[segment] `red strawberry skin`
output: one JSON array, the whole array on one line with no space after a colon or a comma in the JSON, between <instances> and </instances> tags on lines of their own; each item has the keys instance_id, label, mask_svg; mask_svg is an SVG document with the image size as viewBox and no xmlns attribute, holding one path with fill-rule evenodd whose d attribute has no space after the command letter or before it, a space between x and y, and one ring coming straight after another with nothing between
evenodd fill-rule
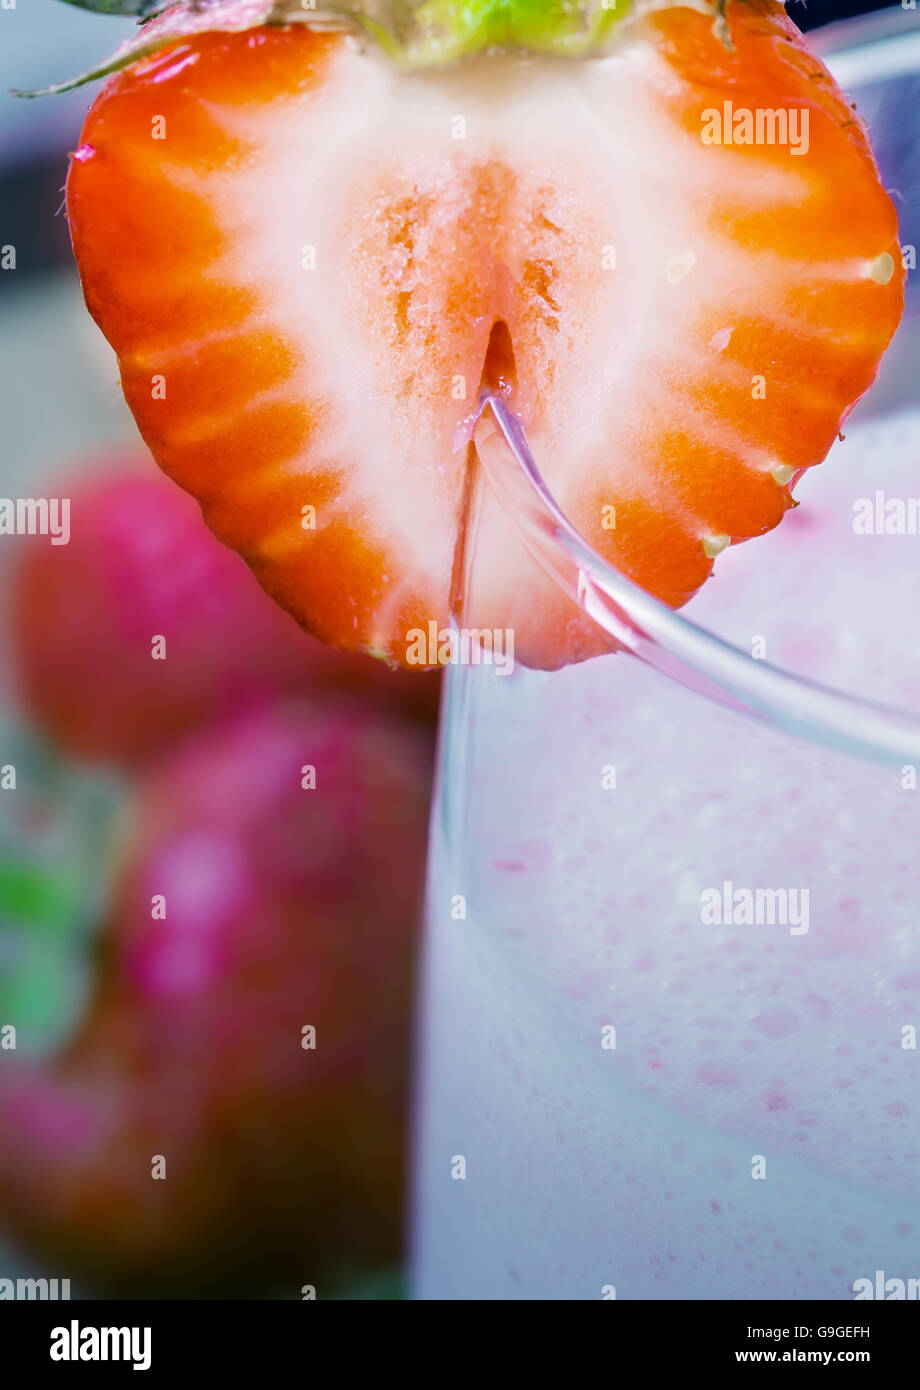
<instances>
[{"instance_id":1,"label":"red strawberry skin","mask_svg":"<svg viewBox=\"0 0 920 1390\"><path fill-rule=\"evenodd\" d=\"M11 615L18 681L24 710L63 750L78 756L134 762L195 727L268 693L336 687L372 690L385 700L402 702L422 716L436 713L436 681L417 681L366 658L335 652L308 638L288 616L267 600L242 563L209 534L194 503L159 475L142 455L93 461L85 471L61 482L57 491L71 499L71 543L52 548L43 537L27 538L13 577ZM165 659L152 659L153 640L165 637Z\"/></svg>"},{"instance_id":2,"label":"red strawberry skin","mask_svg":"<svg viewBox=\"0 0 920 1390\"><path fill-rule=\"evenodd\" d=\"M409 1007L419 893L424 865L430 766L428 739L419 727L356 704L272 703L238 716L191 741L142 784L134 816L135 829L101 947L99 985L82 1028L64 1053L45 1066L25 1066L8 1053L0 1074L0 1211L16 1240L102 1292L183 1294L250 1293L265 1283L295 1299L303 1282L330 1291L336 1266L396 1258L400 1239ZM166 1182L151 1179L151 1158L166 1157ZM303 790L301 768L316 766L316 789ZM301 1047L304 1026L316 1027L316 1050ZM166 898L166 917L151 918L151 898Z\"/></svg>"},{"instance_id":3,"label":"red strawberry skin","mask_svg":"<svg viewBox=\"0 0 920 1390\"><path fill-rule=\"evenodd\" d=\"M407 662L407 633L448 620L477 458L455 448L455 426L474 401L494 323L508 324L517 369L513 398L554 495L584 536L629 576L673 605L685 602L711 574L713 547L758 536L781 521L799 473L822 460L854 402L870 385L900 316L904 285L895 214L854 113L775 0L729 0L730 51L713 34L712 16L689 7L633 8L622 25L622 47L583 63L484 55L447 73L401 74L370 47L300 27L194 35L112 79L91 110L67 183L68 213L88 306L119 356L125 395L160 466L201 501L209 526L247 560L267 590L321 640ZM519 659L549 667L596 652L598 634L539 577L486 489L478 513L474 588L463 617L476 627L514 628ZM782 145L703 145L702 116L728 100L737 107L808 111L811 142L800 159ZM316 530L302 528L304 504L316 506ZM464 139L452 138L451 119L466 112Z\"/></svg>"}]
</instances>

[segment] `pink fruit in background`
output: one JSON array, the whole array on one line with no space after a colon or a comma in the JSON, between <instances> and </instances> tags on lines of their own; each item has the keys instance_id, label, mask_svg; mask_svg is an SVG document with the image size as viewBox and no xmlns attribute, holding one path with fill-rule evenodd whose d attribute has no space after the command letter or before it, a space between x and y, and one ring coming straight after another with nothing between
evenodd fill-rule
<instances>
[{"instance_id":1,"label":"pink fruit in background","mask_svg":"<svg viewBox=\"0 0 920 1390\"><path fill-rule=\"evenodd\" d=\"M336 653L308 637L264 595L243 563L209 534L194 503L153 471L143 473L144 455L56 485L56 494L71 498L71 538L68 546L51 546L46 537L31 538L14 578L12 618L21 692L29 715L64 749L79 755L132 760L199 723L269 691L310 690L322 686L369 687L421 714L433 714L437 706L437 679L415 679L366 658ZM153 639L165 637L165 659L152 659Z\"/></svg>"},{"instance_id":2,"label":"pink fruit in background","mask_svg":"<svg viewBox=\"0 0 920 1390\"><path fill-rule=\"evenodd\" d=\"M7 1052L0 1063L0 1217L18 1242L94 1290L167 1292L248 1291L266 1285L297 1298L302 1282L327 1287L333 1266L393 1258L398 1252L404 1160L404 1099L412 962L426 839L430 752L424 730L361 705L272 701L196 737L143 782L136 800L129 844L100 950L98 988L77 1035L61 1055L45 1064L23 1063ZM165 1158L166 1181L151 1177L155 1155Z\"/></svg>"}]
</instances>

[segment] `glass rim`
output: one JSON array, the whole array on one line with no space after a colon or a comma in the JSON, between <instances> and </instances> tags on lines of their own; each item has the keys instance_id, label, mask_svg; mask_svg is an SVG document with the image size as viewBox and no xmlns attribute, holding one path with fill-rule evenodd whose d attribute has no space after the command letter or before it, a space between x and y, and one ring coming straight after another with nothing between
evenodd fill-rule
<instances>
[{"instance_id":1,"label":"glass rim","mask_svg":"<svg viewBox=\"0 0 920 1390\"><path fill-rule=\"evenodd\" d=\"M505 447L477 449L482 467L502 507L519 532L526 548L562 591L624 649L666 677L707 699L801 739L889 766L920 762L920 716L828 686L753 656L676 611L625 577L589 545L560 509L534 461L521 423L500 395L484 391L480 401L480 416L490 409Z\"/></svg>"},{"instance_id":2,"label":"glass rim","mask_svg":"<svg viewBox=\"0 0 920 1390\"><path fill-rule=\"evenodd\" d=\"M479 450L483 469L501 504L536 560L587 615L629 652L670 679L715 702L803 740L887 766L920 763L920 715L857 696L753 657L639 588L603 559L569 522L550 492L530 451L523 427L500 394L485 391L480 399L480 415L490 409L506 448ZM816 50L844 86L920 71L920 31L915 24L905 32L912 13L899 8L835 23L820 30Z\"/></svg>"}]
</instances>

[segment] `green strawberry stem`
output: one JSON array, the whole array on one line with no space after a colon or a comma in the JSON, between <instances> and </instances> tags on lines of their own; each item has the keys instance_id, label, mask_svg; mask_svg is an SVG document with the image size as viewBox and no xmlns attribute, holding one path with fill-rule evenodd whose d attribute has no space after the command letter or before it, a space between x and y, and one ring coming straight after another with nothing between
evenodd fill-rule
<instances>
[{"instance_id":1,"label":"green strawberry stem","mask_svg":"<svg viewBox=\"0 0 920 1390\"><path fill-rule=\"evenodd\" d=\"M397 0L387 23L377 21L372 15L358 15L358 21L395 60L412 67L438 66L490 48L516 49L565 57L581 57L597 49L626 12L631 0L421 0Z\"/></svg>"}]
</instances>

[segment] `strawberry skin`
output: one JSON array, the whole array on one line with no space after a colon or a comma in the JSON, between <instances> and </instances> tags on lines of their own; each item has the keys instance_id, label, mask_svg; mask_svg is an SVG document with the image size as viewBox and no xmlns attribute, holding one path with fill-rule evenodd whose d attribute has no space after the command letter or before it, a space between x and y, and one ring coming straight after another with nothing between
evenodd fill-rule
<instances>
[{"instance_id":1,"label":"strawberry skin","mask_svg":"<svg viewBox=\"0 0 920 1390\"><path fill-rule=\"evenodd\" d=\"M370 46L301 26L191 35L112 78L91 110L67 180L67 209L88 307L118 354L125 396L160 467L197 498L214 533L244 556L267 591L322 641L406 663L409 631L448 621L461 567L475 556L462 621L476 627L513 628L518 658L548 668L601 650L601 636L536 570L482 479L475 448L457 447L457 423L474 409L495 323L507 324L514 355L511 395L554 496L588 541L631 578L676 607L707 579L719 548L762 534L781 521L800 473L822 460L857 398L869 387L901 313L904 281L894 208L882 187L863 127L775 0L735 0L727 6L731 50L713 32L712 18L688 7L635 7L604 52L573 63L516 54L482 54L452 69L406 73ZM808 113L808 146L703 143L705 112L738 109Z\"/></svg>"}]
</instances>

